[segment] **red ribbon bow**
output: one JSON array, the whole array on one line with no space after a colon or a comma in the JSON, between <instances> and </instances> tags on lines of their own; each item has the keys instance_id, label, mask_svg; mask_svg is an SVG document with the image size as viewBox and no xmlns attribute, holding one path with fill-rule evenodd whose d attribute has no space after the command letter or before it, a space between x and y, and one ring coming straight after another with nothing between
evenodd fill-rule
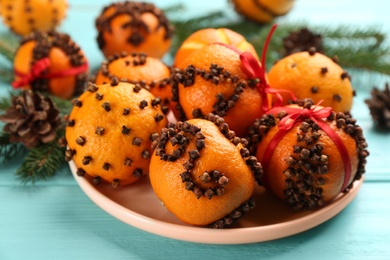
<instances>
[{"instance_id":1,"label":"red ribbon bow","mask_svg":"<svg viewBox=\"0 0 390 260\"><path fill-rule=\"evenodd\" d=\"M13 81L12 85L14 88L18 88L28 84L35 80L36 79L41 77L43 72L50 66L50 62L49 58L44 58L40 60L39 60L35 63L33 65L30 72L26 74L20 72L16 70L15 69L15 74L21 79Z\"/></svg>"},{"instance_id":2,"label":"red ribbon bow","mask_svg":"<svg viewBox=\"0 0 390 260\"><path fill-rule=\"evenodd\" d=\"M344 167L345 172L344 181L341 190L342 192L347 188L351 174L351 162L349 154L343 142L331 127L324 121L332 112L332 107L321 107L317 106L322 102L319 102L318 104L310 109L303 108L283 107L276 107L266 112L269 114L276 114L281 111L285 111L288 115L281 119L278 125L279 130L271 140L266 149L262 161L262 165L265 171L265 173L268 172L269 165L275 148L285 135L296 125L308 118L318 125L332 140L339 151ZM264 174L265 181L267 184L267 174Z\"/></svg>"},{"instance_id":3,"label":"red ribbon bow","mask_svg":"<svg viewBox=\"0 0 390 260\"><path fill-rule=\"evenodd\" d=\"M251 79L256 81L256 87L260 94L262 99L262 109L264 113L269 110L270 104L269 106L268 94L276 95L277 100L274 106L281 106L283 102L283 98L279 92L284 92L289 93L294 101L296 101L296 97L291 91L287 90L279 89L279 90L271 88L267 81L266 76L266 71L265 67L266 61L266 54L270 40L273 34L276 29L277 25L275 23L272 27L267 37L262 53L261 64L259 64L258 60L249 52L243 52L233 46L222 43L216 43L226 47L238 53L241 61L242 68L245 74Z\"/></svg>"},{"instance_id":4,"label":"red ribbon bow","mask_svg":"<svg viewBox=\"0 0 390 260\"><path fill-rule=\"evenodd\" d=\"M51 73L44 73L49 68L51 64L50 59L46 57L39 60L32 65L30 72L26 74L16 70L14 71L15 75L20 78L11 83L14 88L19 88L29 84L35 80L41 78L57 78L69 76L73 76L79 74L88 70L88 64L86 63L76 67L72 67L67 70Z\"/></svg>"}]
</instances>

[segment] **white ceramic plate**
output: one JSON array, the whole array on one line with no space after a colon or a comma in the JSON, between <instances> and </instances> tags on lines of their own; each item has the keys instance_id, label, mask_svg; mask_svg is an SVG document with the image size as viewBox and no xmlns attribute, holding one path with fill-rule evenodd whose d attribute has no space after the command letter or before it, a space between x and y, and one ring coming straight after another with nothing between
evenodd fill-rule
<instances>
[{"instance_id":1,"label":"white ceramic plate","mask_svg":"<svg viewBox=\"0 0 390 260\"><path fill-rule=\"evenodd\" d=\"M284 203L262 188L257 188L254 197L257 206L245 215L230 228L220 230L186 225L179 220L162 205L153 192L148 177L143 177L143 179L132 185L114 189L110 184L92 185L90 178L77 176L74 163L70 162L71 171L81 188L92 201L104 210L121 221L145 231L162 236L185 241L213 244L238 244L268 241L293 235L310 229L332 218L341 211L354 199L363 183L363 179L354 183L353 187L348 193L339 195L333 202L325 207L314 211L296 212Z\"/></svg>"}]
</instances>

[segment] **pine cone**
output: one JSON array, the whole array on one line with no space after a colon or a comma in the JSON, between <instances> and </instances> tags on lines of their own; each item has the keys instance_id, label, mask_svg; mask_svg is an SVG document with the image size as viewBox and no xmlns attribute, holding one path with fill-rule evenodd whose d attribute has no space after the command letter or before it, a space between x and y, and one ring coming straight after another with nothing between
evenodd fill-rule
<instances>
[{"instance_id":1,"label":"pine cone","mask_svg":"<svg viewBox=\"0 0 390 260\"><path fill-rule=\"evenodd\" d=\"M283 56L287 56L294 53L304 51L309 51L309 49L313 47L315 48L317 52L323 52L322 47L322 37L320 34L316 34L306 28L303 28L303 29L296 31L291 32L289 35L284 38L283 39L283 44L285 51L285 55Z\"/></svg>"},{"instance_id":2,"label":"pine cone","mask_svg":"<svg viewBox=\"0 0 390 260\"><path fill-rule=\"evenodd\" d=\"M370 110L370 113L375 123L378 127L383 129L390 130L390 94L389 85L387 82L385 85L385 89L382 91L378 89L375 87L372 89L371 94L372 99L366 99L365 102L368 106Z\"/></svg>"},{"instance_id":3,"label":"pine cone","mask_svg":"<svg viewBox=\"0 0 390 260\"><path fill-rule=\"evenodd\" d=\"M52 100L48 97L44 97L30 90L24 90L20 96L12 96L12 106L6 110L4 115L0 116L0 120L6 123L3 131L10 134L10 142L21 142L28 148L32 148L41 143L47 143L53 141L56 136L56 130L61 122L58 111L53 104Z\"/></svg>"}]
</instances>

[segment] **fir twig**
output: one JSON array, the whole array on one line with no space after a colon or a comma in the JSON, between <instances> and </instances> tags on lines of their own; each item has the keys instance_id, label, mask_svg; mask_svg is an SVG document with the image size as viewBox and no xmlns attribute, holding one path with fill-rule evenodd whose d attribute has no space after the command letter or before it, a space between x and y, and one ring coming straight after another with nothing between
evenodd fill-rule
<instances>
[{"instance_id":1,"label":"fir twig","mask_svg":"<svg viewBox=\"0 0 390 260\"><path fill-rule=\"evenodd\" d=\"M2 33L4 34L0 34L0 55L5 59L1 60L0 58L1 63L0 66L0 81L6 83L11 83L14 77L13 72L12 66L14 59L14 57L18 44L19 41L17 37L11 33Z\"/></svg>"},{"instance_id":2,"label":"fir twig","mask_svg":"<svg viewBox=\"0 0 390 260\"><path fill-rule=\"evenodd\" d=\"M166 16L171 16L175 15L179 12L181 12L185 10L185 6L183 4L179 3L180 4L175 4L171 6L169 6L165 8L163 8L163 10Z\"/></svg>"},{"instance_id":3,"label":"fir twig","mask_svg":"<svg viewBox=\"0 0 390 260\"><path fill-rule=\"evenodd\" d=\"M271 67L273 63L282 57L284 53L283 40L290 32L298 30L305 27L318 34L322 34L324 52L328 57L338 56L340 65L349 69L358 69L364 72L378 72L386 75L390 75L390 47L386 45L386 34L376 27L361 28L352 26L341 25L337 27L324 25L318 26L310 26L305 22L301 21L299 22L291 22L279 25L272 38L269 47L267 55L267 68ZM243 35L251 43L252 43L259 54L261 53L265 40L272 25L259 25L248 20L227 21L222 12L215 12L208 15L193 18L183 21L172 21L176 27L176 32L173 47L170 54L173 56L184 40L194 31L207 27L222 27L231 29Z\"/></svg>"},{"instance_id":4,"label":"fir twig","mask_svg":"<svg viewBox=\"0 0 390 260\"><path fill-rule=\"evenodd\" d=\"M23 162L17 170L16 174L21 181L21 182L25 184L29 182L33 183L39 180L45 180L49 177L54 176L56 172L59 168L65 161L64 156L65 148L58 146L57 139L52 142L48 144L42 144L30 149Z\"/></svg>"},{"instance_id":5,"label":"fir twig","mask_svg":"<svg viewBox=\"0 0 390 260\"><path fill-rule=\"evenodd\" d=\"M14 34L10 33L2 33L4 34L0 34L0 55L4 57L9 61L12 63L13 63L14 57L17 47L19 43L19 39Z\"/></svg>"},{"instance_id":6,"label":"fir twig","mask_svg":"<svg viewBox=\"0 0 390 260\"><path fill-rule=\"evenodd\" d=\"M5 133L0 133L0 157L2 161L6 161L10 160L14 158L18 155L25 154L27 149L26 149L24 145L20 143L13 143L9 141L9 134Z\"/></svg>"},{"instance_id":7,"label":"fir twig","mask_svg":"<svg viewBox=\"0 0 390 260\"><path fill-rule=\"evenodd\" d=\"M283 38L287 36L290 32L298 30L305 27L316 33L321 34L323 39L323 48L326 55L330 57L337 56L339 59L339 64L343 67L348 68L359 69L370 72L377 72L390 75L390 48L384 44L386 38L385 34L374 27L363 29L342 25L337 27L319 26L308 26L303 23L290 23L288 24L280 24L274 34L269 47L267 59L268 67L282 57L284 51L283 46ZM251 35L247 36L249 41L253 44L256 50L260 53L270 28L270 26L265 26L255 36Z\"/></svg>"},{"instance_id":8,"label":"fir twig","mask_svg":"<svg viewBox=\"0 0 390 260\"><path fill-rule=\"evenodd\" d=\"M11 106L11 102L12 96L10 97L1 97L0 100L0 114L2 114L2 112L3 112Z\"/></svg>"},{"instance_id":9,"label":"fir twig","mask_svg":"<svg viewBox=\"0 0 390 260\"><path fill-rule=\"evenodd\" d=\"M8 67L9 66L5 67L4 65L4 67L0 65L0 81L5 83L10 84L13 80L14 76L13 73L12 68Z\"/></svg>"}]
</instances>

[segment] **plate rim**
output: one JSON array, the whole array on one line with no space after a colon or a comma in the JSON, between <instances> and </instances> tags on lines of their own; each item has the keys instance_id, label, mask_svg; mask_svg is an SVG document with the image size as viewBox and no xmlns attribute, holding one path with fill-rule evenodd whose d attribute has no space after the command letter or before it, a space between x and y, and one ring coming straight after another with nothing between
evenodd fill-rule
<instances>
[{"instance_id":1,"label":"plate rim","mask_svg":"<svg viewBox=\"0 0 390 260\"><path fill-rule=\"evenodd\" d=\"M322 208L310 214L296 219L269 225L253 227L246 227L223 229L213 229L202 227L188 226L171 223L169 223L143 215L121 205L107 197L97 190L88 180L77 175L75 163L71 160L69 164L72 174L78 184L85 194L99 207L112 216L129 225L144 231L160 236L183 241L207 244L246 244L251 243L264 242L291 236L311 229L323 223L332 218L342 211L345 207L351 203L358 193L364 181L363 177L359 180L355 181L352 188L347 192L339 195L333 202Z\"/></svg>"}]
</instances>

